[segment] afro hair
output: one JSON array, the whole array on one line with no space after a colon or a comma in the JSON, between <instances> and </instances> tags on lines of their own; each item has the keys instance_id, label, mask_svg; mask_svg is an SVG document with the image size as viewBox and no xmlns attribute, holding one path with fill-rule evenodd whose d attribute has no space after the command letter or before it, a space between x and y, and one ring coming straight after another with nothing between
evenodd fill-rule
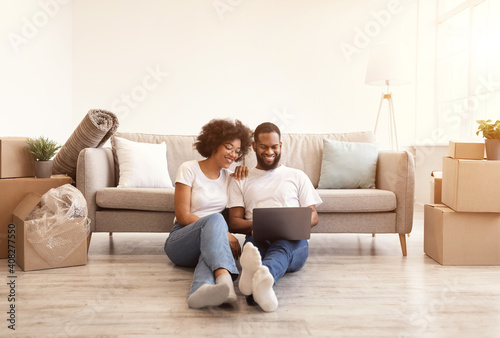
<instances>
[{"instance_id":1,"label":"afro hair","mask_svg":"<svg viewBox=\"0 0 500 338\"><path fill-rule=\"evenodd\" d=\"M249 152L252 142L252 131L239 120L232 121L227 119L214 119L204 125L194 144L195 149L204 157L207 158L211 156L217 149L220 145L238 138L241 142L241 148L240 146L241 156L235 161L239 161Z\"/></svg>"}]
</instances>

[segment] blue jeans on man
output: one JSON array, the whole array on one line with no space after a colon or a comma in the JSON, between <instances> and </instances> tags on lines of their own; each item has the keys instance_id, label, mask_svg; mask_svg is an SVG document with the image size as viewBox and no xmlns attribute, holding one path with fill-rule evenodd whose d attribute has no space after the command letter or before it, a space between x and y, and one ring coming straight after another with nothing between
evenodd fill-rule
<instances>
[{"instance_id":1,"label":"blue jeans on man","mask_svg":"<svg viewBox=\"0 0 500 338\"><path fill-rule=\"evenodd\" d=\"M244 243L250 242L259 250L262 260L262 265L267 266L275 282L287 272L294 272L300 270L305 264L308 257L308 250L309 248L307 240L303 240L291 241L287 240L267 241L255 241L251 235L247 235Z\"/></svg>"}]
</instances>

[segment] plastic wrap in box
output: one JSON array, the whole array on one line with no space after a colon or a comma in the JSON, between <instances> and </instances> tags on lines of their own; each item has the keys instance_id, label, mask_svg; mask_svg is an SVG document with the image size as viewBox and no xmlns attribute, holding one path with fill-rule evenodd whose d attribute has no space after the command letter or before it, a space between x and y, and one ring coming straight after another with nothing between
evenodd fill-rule
<instances>
[{"instance_id":1,"label":"plastic wrap in box","mask_svg":"<svg viewBox=\"0 0 500 338\"><path fill-rule=\"evenodd\" d=\"M54 266L58 264L71 255L76 248L85 240L90 232L90 219L87 217L88 213L86 201L82 193L76 188L69 184L60 187L51 189L43 195L39 204L35 207L26 220L26 226L27 238L35 250L49 265Z\"/></svg>"}]
</instances>

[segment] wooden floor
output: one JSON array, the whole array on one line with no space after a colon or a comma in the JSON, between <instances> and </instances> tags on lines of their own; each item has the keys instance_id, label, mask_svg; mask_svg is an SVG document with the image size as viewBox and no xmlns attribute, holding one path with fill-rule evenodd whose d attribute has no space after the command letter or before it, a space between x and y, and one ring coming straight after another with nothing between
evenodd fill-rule
<instances>
[{"instance_id":1,"label":"wooden floor","mask_svg":"<svg viewBox=\"0 0 500 338\"><path fill-rule=\"evenodd\" d=\"M498 337L500 333L500 267L442 267L423 253L423 219L421 211L416 211L414 230L407 240L408 256L402 257L398 235L372 235L315 234L310 241L310 254L307 264L300 272L288 274L279 281L275 289L279 302L279 309L273 313L264 313L256 307L247 305L243 297L236 288L239 299L238 305L196 310L187 308L186 299L193 270L175 267L163 253L163 244L167 234L114 234L112 238L105 234L94 234L86 266L28 272L17 271L16 294L16 332L7 329L7 264L5 259L0 270L4 278L0 303L0 336L13 333L23 336L155 335L198 336L275 336L430 337Z\"/></svg>"}]
</instances>

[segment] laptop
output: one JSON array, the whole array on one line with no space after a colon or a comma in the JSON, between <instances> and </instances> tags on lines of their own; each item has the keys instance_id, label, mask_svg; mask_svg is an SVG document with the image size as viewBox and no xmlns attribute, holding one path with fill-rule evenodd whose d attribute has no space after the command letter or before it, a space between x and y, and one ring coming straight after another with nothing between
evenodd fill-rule
<instances>
[{"instance_id":1,"label":"laptop","mask_svg":"<svg viewBox=\"0 0 500 338\"><path fill-rule=\"evenodd\" d=\"M271 208L253 208L253 238L258 241L268 240L273 241L282 239L291 240L305 240L310 238L311 226L311 219L312 209L309 207L275 207Z\"/></svg>"}]
</instances>

